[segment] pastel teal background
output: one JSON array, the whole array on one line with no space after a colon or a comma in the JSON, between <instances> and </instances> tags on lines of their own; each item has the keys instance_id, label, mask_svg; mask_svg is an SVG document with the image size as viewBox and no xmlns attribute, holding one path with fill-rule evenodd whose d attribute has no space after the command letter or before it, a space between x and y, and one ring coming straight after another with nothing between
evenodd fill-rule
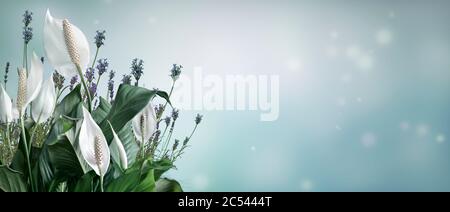
<instances>
[{"instance_id":1,"label":"pastel teal background","mask_svg":"<svg viewBox=\"0 0 450 212\"><path fill-rule=\"evenodd\" d=\"M234 0L222 1L204 0L188 1L98 0L94 1L30 0L0 0L0 62L3 67L7 60L16 68L22 61L21 16L26 9L33 11L34 38L30 48L43 56L42 33L45 11L49 7L55 17L67 17L84 32L92 43L96 29L105 29L107 33L106 45L101 49L100 56L108 58L112 68L121 74L128 73L131 60L136 57L145 59L144 83L146 87L168 89L170 85L168 74L172 63L184 64L184 75L191 76L194 67L202 66L204 74L240 74L244 75L275 74L280 76L280 117L275 122L259 122L259 111L182 111L175 137L182 138L190 132L195 114L199 112L205 115L204 121L192 141L192 146L177 164L178 169L168 174L180 180L187 191L450 191L450 152L448 140L450 136L450 1L440 0L381 1L355 0L270 0ZM12 74L7 87L10 94L15 93L16 75ZM107 85L103 82L103 93ZM51 69L47 67L47 77Z\"/></svg>"}]
</instances>

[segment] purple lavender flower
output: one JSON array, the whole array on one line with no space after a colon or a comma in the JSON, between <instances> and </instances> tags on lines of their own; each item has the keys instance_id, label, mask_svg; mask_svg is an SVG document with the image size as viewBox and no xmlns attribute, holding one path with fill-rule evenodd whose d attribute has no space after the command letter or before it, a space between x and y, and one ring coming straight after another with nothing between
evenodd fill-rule
<instances>
[{"instance_id":1,"label":"purple lavender flower","mask_svg":"<svg viewBox=\"0 0 450 212\"><path fill-rule=\"evenodd\" d=\"M71 92L73 90L75 85L78 81L78 75L76 75L72 77L70 81L70 86L69 87Z\"/></svg>"},{"instance_id":2,"label":"purple lavender flower","mask_svg":"<svg viewBox=\"0 0 450 212\"><path fill-rule=\"evenodd\" d=\"M175 122L179 116L179 110L175 109L173 109L172 114L172 118L174 121Z\"/></svg>"},{"instance_id":3,"label":"purple lavender flower","mask_svg":"<svg viewBox=\"0 0 450 212\"><path fill-rule=\"evenodd\" d=\"M200 124L203 118L203 115L197 114L196 119L195 117L195 121L196 125Z\"/></svg>"},{"instance_id":4,"label":"purple lavender flower","mask_svg":"<svg viewBox=\"0 0 450 212\"><path fill-rule=\"evenodd\" d=\"M108 89L109 96L111 101L113 100L114 94L114 80L113 80L115 76L115 71L111 70L109 74Z\"/></svg>"},{"instance_id":5,"label":"purple lavender flower","mask_svg":"<svg viewBox=\"0 0 450 212\"><path fill-rule=\"evenodd\" d=\"M63 88L64 83L65 79L64 76L63 76L56 71L53 74L53 80L55 85L55 89L56 88L60 90Z\"/></svg>"},{"instance_id":6,"label":"purple lavender flower","mask_svg":"<svg viewBox=\"0 0 450 212\"><path fill-rule=\"evenodd\" d=\"M171 118L168 116L166 116L164 120L167 127L168 125L169 127L170 121L171 123Z\"/></svg>"},{"instance_id":7,"label":"purple lavender flower","mask_svg":"<svg viewBox=\"0 0 450 212\"><path fill-rule=\"evenodd\" d=\"M27 10L26 10L23 16L24 18L23 17L23 22L26 27L29 26L30 22L31 24L32 18L33 13Z\"/></svg>"},{"instance_id":8,"label":"purple lavender flower","mask_svg":"<svg viewBox=\"0 0 450 212\"><path fill-rule=\"evenodd\" d=\"M180 141L177 139L176 138L172 148L172 151L175 151L179 145Z\"/></svg>"},{"instance_id":9,"label":"purple lavender flower","mask_svg":"<svg viewBox=\"0 0 450 212\"><path fill-rule=\"evenodd\" d=\"M97 93L97 84L93 82L92 82L89 88L89 90L91 97L95 97L97 95L96 91Z\"/></svg>"},{"instance_id":10,"label":"purple lavender flower","mask_svg":"<svg viewBox=\"0 0 450 212\"><path fill-rule=\"evenodd\" d=\"M186 137L184 141L183 142L183 146L186 146L188 143L190 139L188 138L190 137Z\"/></svg>"},{"instance_id":11,"label":"purple lavender flower","mask_svg":"<svg viewBox=\"0 0 450 212\"><path fill-rule=\"evenodd\" d=\"M98 61L98 65L96 67L98 71L99 76L102 76L105 72L106 74L109 64L107 61L107 59L99 59Z\"/></svg>"},{"instance_id":12,"label":"purple lavender flower","mask_svg":"<svg viewBox=\"0 0 450 212\"><path fill-rule=\"evenodd\" d=\"M131 85L131 77L133 76L129 75L123 75L122 82L122 84L126 84Z\"/></svg>"},{"instance_id":13,"label":"purple lavender flower","mask_svg":"<svg viewBox=\"0 0 450 212\"><path fill-rule=\"evenodd\" d=\"M170 75L171 77L174 81L178 80L179 77L181 73L181 69L184 67L181 65L173 64L173 69L172 67Z\"/></svg>"},{"instance_id":14,"label":"purple lavender flower","mask_svg":"<svg viewBox=\"0 0 450 212\"><path fill-rule=\"evenodd\" d=\"M90 83L95 79L95 69L91 68L88 68L85 73L86 80Z\"/></svg>"},{"instance_id":15,"label":"purple lavender flower","mask_svg":"<svg viewBox=\"0 0 450 212\"><path fill-rule=\"evenodd\" d=\"M143 63L144 63L143 60L140 60L136 58L134 59L133 59L131 67L132 72L131 73L134 77L136 81L135 84L137 86L140 79L143 74L143 68L144 70Z\"/></svg>"},{"instance_id":16,"label":"purple lavender flower","mask_svg":"<svg viewBox=\"0 0 450 212\"><path fill-rule=\"evenodd\" d=\"M30 27L25 26L23 29L23 37L25 44L28 44L31 40L33 37L33 29Z\"/></svg>"},{"instance_id":17,"label":"purple lavender flower","mask_svg":"<svg viewBox=\"0 0 450 212\"><path fill-rule=\"evenodd\" d=\"M104 41L106 37L105 36L106 31L102 30L104 31L97 31L99 30L96 31L97 33L95 37L95 43L97 47L98 48L99 48L104 45Z\"/></svg>"},{"instance_id":18,"label":"purple lavender flower","mask_svg":"<svg viewBox=\"0 0 450 212\"><path fill-rule=\"evenodd\" d=\"M4 76L4 83L6 88L6 85L8 81L8 76L9 72L10 64L8 61L6 64Z\"/></svg>"}]
</instances>

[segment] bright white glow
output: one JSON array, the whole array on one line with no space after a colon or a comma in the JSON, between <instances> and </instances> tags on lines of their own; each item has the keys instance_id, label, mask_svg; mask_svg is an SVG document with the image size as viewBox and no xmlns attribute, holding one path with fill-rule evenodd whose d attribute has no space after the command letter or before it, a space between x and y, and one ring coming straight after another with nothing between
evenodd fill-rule
<instances>
[{"instance_id":1,"label":"bright white glow","mask_svg":"<svg viewBox=\"0 0 450 212\"><path fill-rule=\"evenodd\" d=\"M385 46L391 43L393 38L392 32L390 30L386 29L382 29L377 32L375 37L378 44L384 46Z\"/></svg>"},{"instance_id":2,"label":"bright white glow","mask_svg":"<svg viewBox=\"0 0 450 212\"><path fill-rule=\"evenodd\" d=\"M425 124L421 124L416 127L416 131L417 135L422 137L426 136L429 132L429 126Z\"/></svg>"},{"instance_id":3,"label":"bright white glow","mask_svg":"<svg viewBox=\"0 0 450 212\"><path fill-rule=\"evenodd\" d=\"M372 69L373 65L374 65L374 61L372 57L368 55L364 55L362 56L358 59L357 64L359 68L365 71Z\"/></svg>"},{"instance_id":4,"label":"bright white glow","mask_svg":"<svg viewBox=\"0 0 450 212\"><path fill-rule=\"evenodd\" d=\"M436 142L439 143L444 143L446 139L444 134L438 134L436 137Z\"/></svg>"},{"instance_id":5,"label":"bright white glow","mask_svg":"<svg viewBox=\"0 0 450 212\"><path fill-rule=\"evenodd\" d=\"M314 185L312 181L308 179L305 179L300 182L300 187L301 191L308 192L312 191L314 186Z\"/></svg>"}]
</instances>

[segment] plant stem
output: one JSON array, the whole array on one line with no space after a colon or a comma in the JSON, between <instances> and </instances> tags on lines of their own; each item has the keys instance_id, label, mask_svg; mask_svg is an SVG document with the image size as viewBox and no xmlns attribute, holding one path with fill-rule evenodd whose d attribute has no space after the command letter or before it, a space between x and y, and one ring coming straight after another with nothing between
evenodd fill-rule
<instances>
[{"instance_id":1,"label":"plant stem","mask_svg":"<svg viewBox=\"0 0 450 212\"><path fill-rule=\"evenodd\" d=\"M22 67L26 69L26 70L28 74L28 70L27 55L27 43L24 43L23 58L23 65Z\"/></svg>"},{"instance_id":2,"label":"plant stem","mask_svg":"<svg viewBox=\"0 0 450 212\"><path fill-rule=\"evenodd\" d=\"M145 157L145 144L144 137L144 133L142 130L141 134L142 132L142 136L140 137L142 137L141 148L141 154L143 160Z\"/></svg>"},{"instance_id":3,"label":"plant stem","mask_svg":"<svg viewBox=\"0 0 450 212\"><path fill-rule=\"evenodd\" d=\"M88 98L88 111L91 112L92 110L92 105L91 101L92 101L89 89L88 88L85 80L83 76L82 71L80 66L76 64L76 67L81 80L83 86L85 91Z\"/></svg>"},{"instance_id":4,"label":"plant stem","mask_svg":"<svg viewBox=\"0 0 450 212\"><path fill-rule=\"evenodd\" d=\"M167 100L164 106L163 105L163 110L160 114L158 118L157 116L157 122L159 122L161 120L162 116L162 115L164 112L168 103L168 102ZM173 81L170 92L169 93L169 100L171 96L172 95L175 83L175 81Z\"/></svg>"},{"instance_id":5,"label":"plant stem","mask_svg":"<svg viewBox=\"0 0 450 212\"><path fill-rule=\"evenodd\" d=\"M100 48L97 48L96 53L94 58L93 63L91 67L92 68L94 68L96 61L99 51Z\"/></svg>"},{"instance_id":6,"label":"plant stem","mask_svg":"<svg viewBox=\"0 0 450 212\"><path fill-rule=\"evenodd\" d=\"M26 157L28 170L29 178L30 183L32 191L33 193L35 190L34 184L33 182L33 178L31 170L31 166L29 153L29 149L31 150L31 144L29 148L28 145L25 132L25 128L24 123L23 114L20 114L20 120L21 124L22 136L25 148L25 155Z\"/></svg>"}]
</instances>

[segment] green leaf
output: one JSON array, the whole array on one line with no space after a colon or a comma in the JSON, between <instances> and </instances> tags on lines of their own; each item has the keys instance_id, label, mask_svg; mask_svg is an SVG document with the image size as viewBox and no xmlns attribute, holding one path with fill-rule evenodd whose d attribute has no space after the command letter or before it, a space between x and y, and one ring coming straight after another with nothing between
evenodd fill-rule
<instances>
[{"instance_id":1,"label":"green leaf","mask_svg":"<svg viewBox=\"0 0 450 212\"><path fill-rule=\"evenodd\" d=\"M84 172L79 162L76 154L69 140L65 136L64 139L58 140L58 143L48 146L48 151L49 159L51 163L54 168L55 176L58 178L64 179L72 177L78 177L83 176Z\"/></svg>"},{"instance_id":2,"label":"green leaf","mask_svg":"<svg viewBox=\"0 0 450 212\"><path fill-rule=\"evenodd\" d=\"M66 96L64 98L56 107L54 117L59 117L63 115L69 116L76 110L79 103L82 102L81 90L81 86L79 85L78 85Z\"/></svg>"},{"instance_id":3,"label":"green leaf","mask_svg":"<svg viewBox=\"0 0 450 212\"><path fill-rule=\"evenodd\" d=\"M167 159L163 159L158 161L153 162L152 167L154 168L155 178L156 181L159 180L162 175L163 174L167 171L174 167L174 166L171 160Z\"/></svg>"},{"instance_id":4,"label":"green leaf","mask_svg":"<svg viewBox=\"0 0 450 212\"><path fill-rule=\"evenodd\" d=\"M113 128L119 131L141 111L145 108L151 99L156 95L157 91L129 85L122 84L119 88L114 102L107 117L102 122L100 126L105 136L107 141L111 141L113 136L110 128L108 125L108 121L112 124Z\"/></svg>"},{"instance_id":5,"label":"green leaf","mask_svg":"<svg viewBox=\"0 0 450 212\"><path fill-rule=\"evenodd\" d=\"M141 192L154 191L155 186L154 175L150 160L138 161L121 176L108 184L105 190L108 192Z\"/></svg>"},{"instance_id":6,"label":"green leaf","mask_svg":"<svg viewBox=\"0 0 450 212\"><path fill-rule=\"evenodd\" d=\"M129 167L134 164L134 162L139 151L139 147L137 143L136 142L131 126L131 122L129 122L118 132L117 133L123 145L126 152L128 161L128 165Z\"/></svg>"},{"instance_id":7,"label":"green leaf","mask_svg":"<svg viewBox=\"0 0 450 212\"><path fill-rule=\"evenodd\" d=\"M95 120L97 124L100 124L107 116L111 108L112 107L110 103L102 97L100 97L100 103L96 110L93 111L92 114L93 119Z\"/></svg>"},{"instance_id":8,"label":"green leaf","mask_svg":"<svg viewBox=\"0 0 450 212\"><path fill-rule=\"evenodd\" d=\"M181 185L175 180L164 178L160 178L156 183L156 189L155 187L156 192L183 192Z\"/></svg>"},{"instance_id":9,"label":"green leaf","mask_svg":"<svg viewBox=\"0 0 450 212\"><path fill-rule=\"evenodd\" d=\"M91 171L81 177L78 181L73 190L73 192L92 192L94 182L93 182L96 175L94 171Z\"/></svg>"},{"instance_id":10,"label":"green leaf","mask_svg":"<svg viewBox=\"0 0 450 212\"><path fill-rule=\"evenodd\" d=\"M53 149L49 150L49 146L56 144L62 140L66 140L65 133L74 127L74 122L63 118L58 118L53 125L47 138L42 148L41 153L39 156L37 164L34 168L33 172L39 173L37 180L39 185L42 189L47 190L54 179L55 175L55 164L53 164L51 160L51 155L53 158L55 157L52 151L56 151Z\"/></svg>"},{"instance_id":11,"label":"green leaf","mask_svg":"<svg viewBox=\"0 0 450 212\"><path fill-rule=\"evenodd\" d=\"M167 93L168 92L163 91L159 91L159 89L156 94L157 95L162 98L166 100L168 103L168 104L172 106L169 96Z\"/></svg>"},{"instance_id":12,"label":"green leaf","mask_svg":"<svg viewBox=\"0 0 450 212\"><path fill-rule=\"evenodd\" d=\"M141 175L143 177L140 182L133 191L134 192L153 192L155 188L154 170L152 169L149 170L149 171Z\"/></svg>"},{"instance_id":13,"label":"green leaf","mask_svg":"<svg viewBox=\"0 0 450 212\"><path fill-rule=\"evenodd\" d=\"M130 170L128 171L120 177L116 179L109 184L105 190L105 191L110 192L131 192L138 185L140 178L140 171L137 169L133 169L135 170Z\"/></svg>"},{"instance_id":14,"label":"green leaf","mask_svg":"<svg viewBox=\"0 0 450 212\"><path fill-rule=\"evenodd\" d=\"M27 190L27 185L21 173L17 171L11 169L6 166L0 166L0 190L4 191L5 192L26 192Z\"/></svg>"}]
</instances>

